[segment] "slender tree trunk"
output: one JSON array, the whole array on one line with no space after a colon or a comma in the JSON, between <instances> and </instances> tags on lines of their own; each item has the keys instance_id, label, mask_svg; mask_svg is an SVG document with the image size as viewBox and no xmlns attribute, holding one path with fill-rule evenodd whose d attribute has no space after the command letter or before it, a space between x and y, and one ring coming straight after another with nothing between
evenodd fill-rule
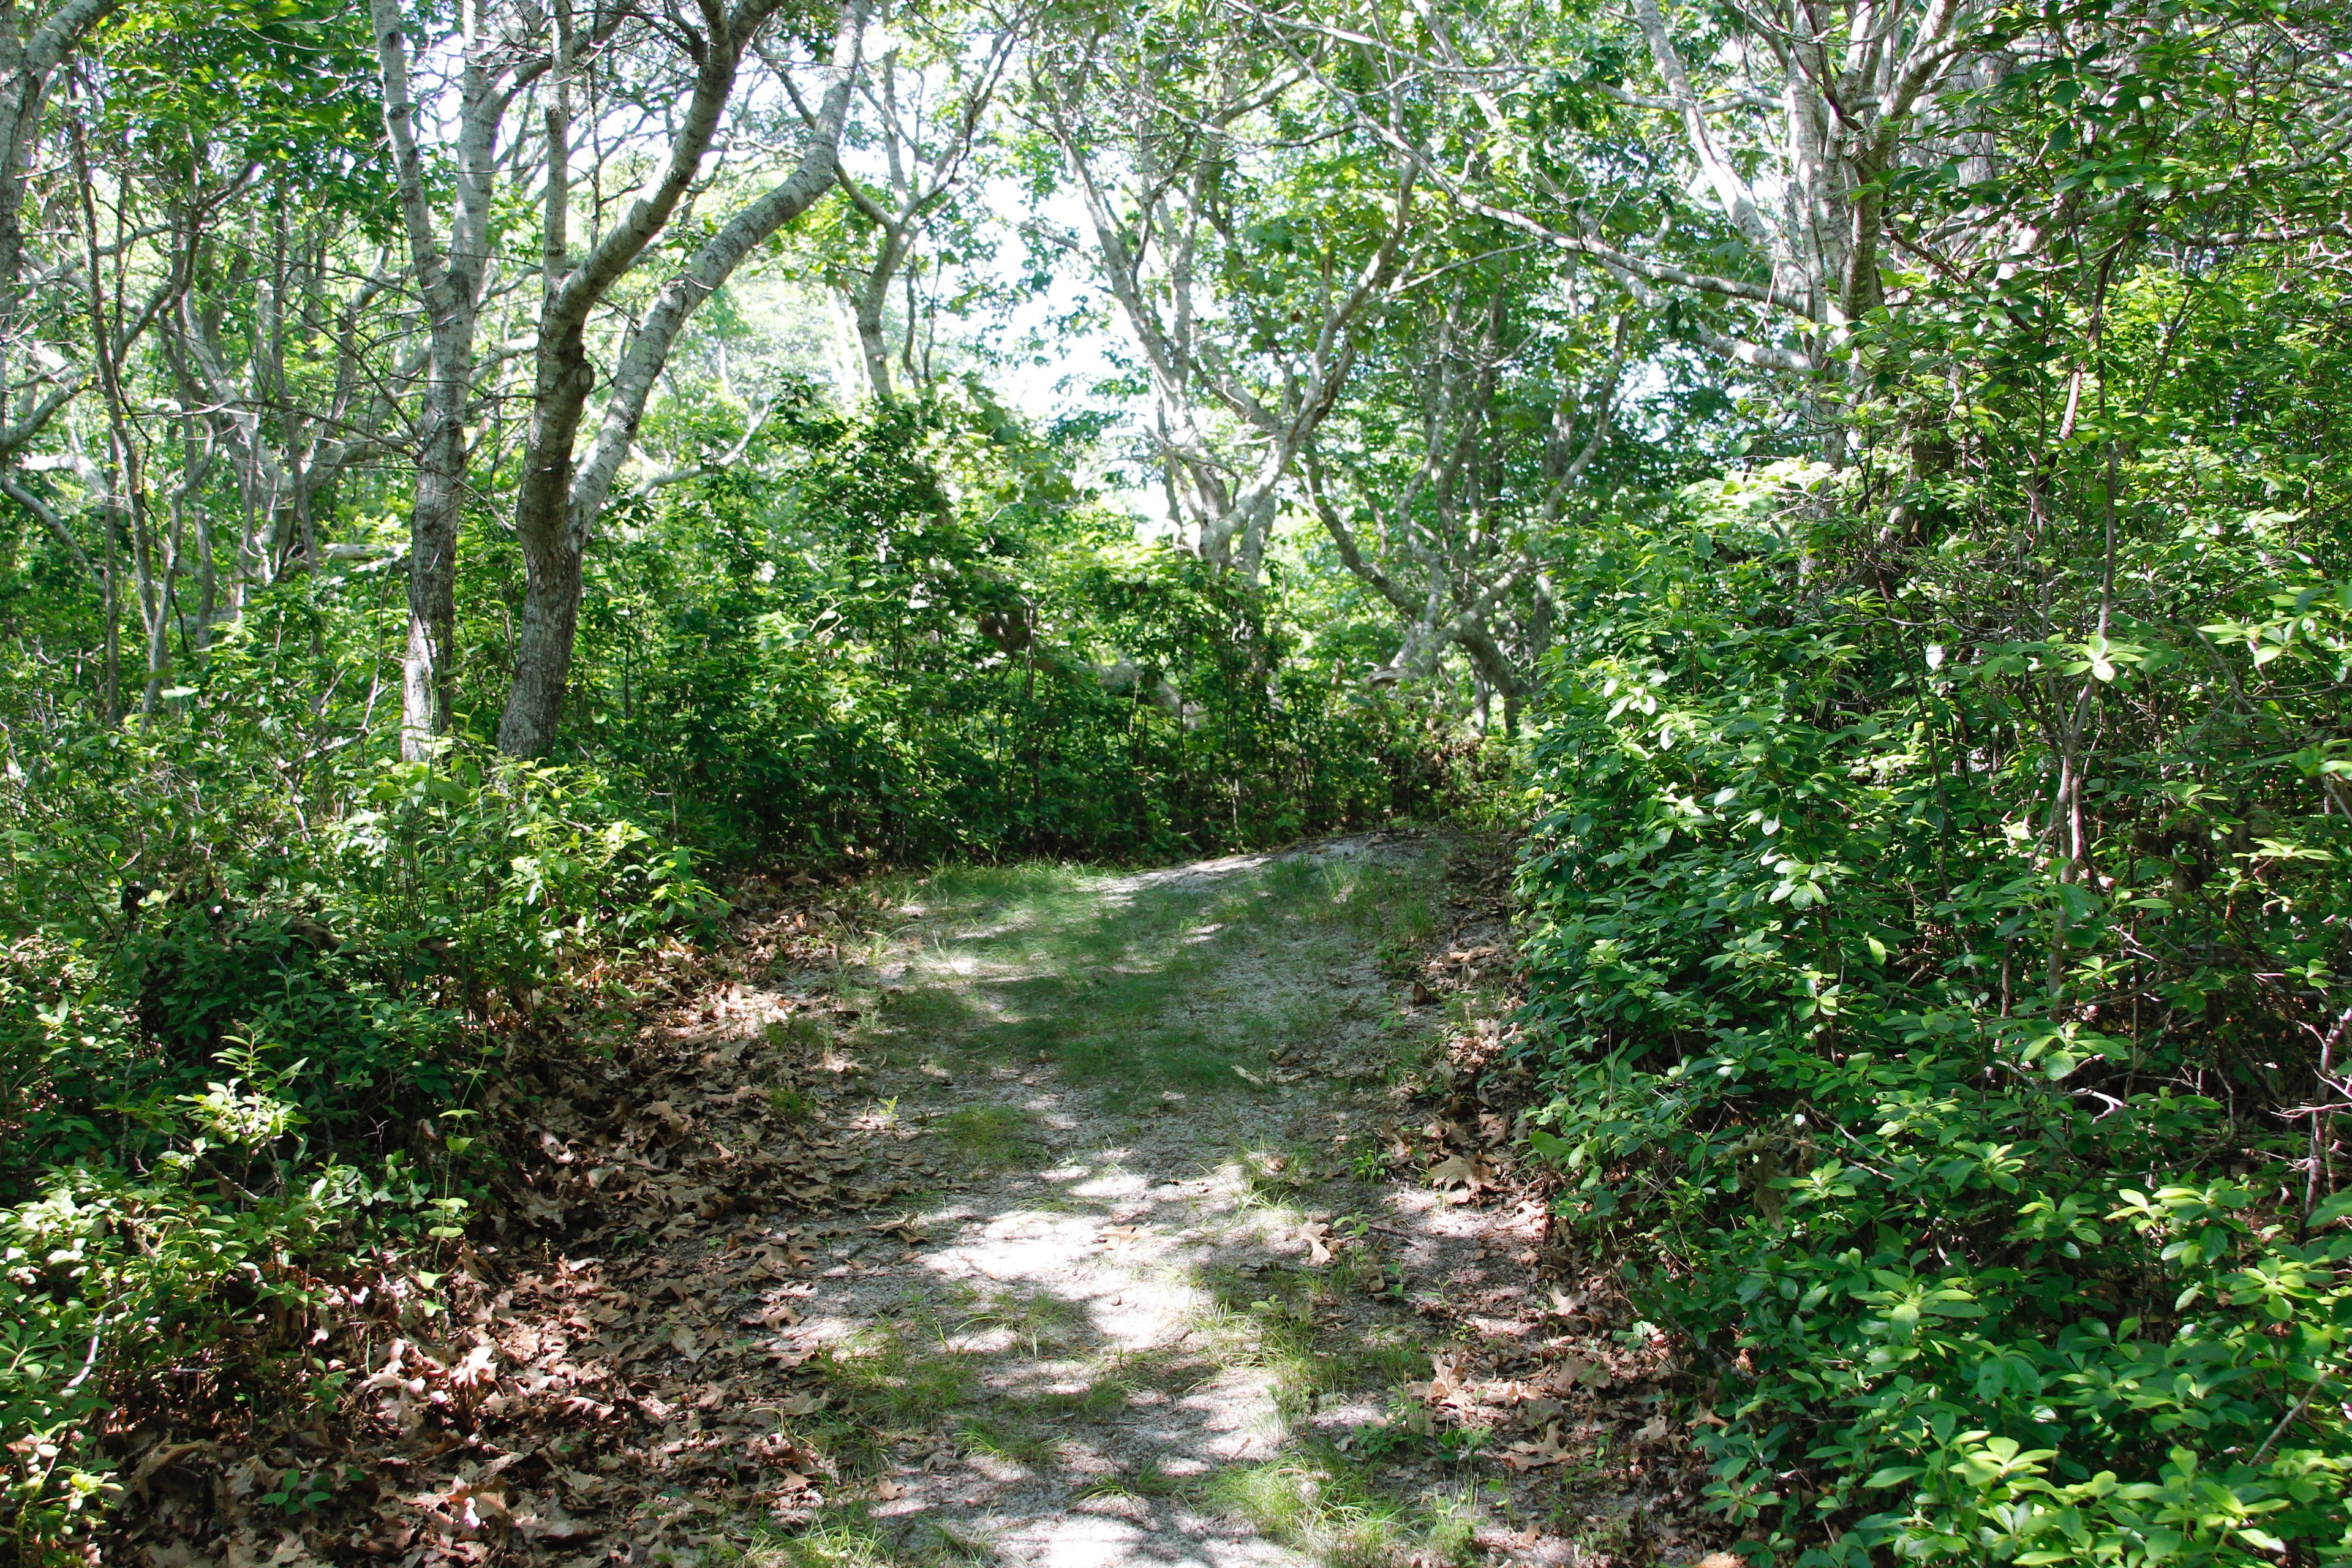
<instances>
[{"instance_id":1,"label":"slender tree trunk","mask_svg":"<svg viewBox=\"0 0 2352 1568\"><path fill-rule=\"evenodd\" d=\"M869 392L877 403L890 404L894 395L889 347L885 326L885 302L891 280L884 261L894 257L898 247L895 235L887 237L874 270L853 295L852 304Z\"/></svg>"},{"instance_id":2,"label":"slender tree trunk","mask_svg":"<svg viewBox=\"0 0 2352 1568\"><path fill-rule=\"evenodd\" d=\"M446 248L436 232L428 202L426 175L415 136L416 106L411 92L405 21L398 0L373 0L372 14L383 93L383 118L411 261L431 326L418 431L417 475L411 505L407 628L403 664L402 755L408 761L425 760L448 719L454 670L456 542L464 503L467 450L465 422L472 389L474 335L488 265L488 221L507 94L485 58L486 42L474 34L474 13L467 11L458 100L458 133L452 216Z\"/></svg>"},{"instance_id":3,"label":"slender tree trunk","mask_svg":"<svg viewBox=\"0 0 2352 1568\"><path fill-rule=\"evenodd\" d=\"M123 718L121 693L121 627L120 555L117 518L111 505L99 509L104 535L103 600L104 625L101 682L101 715L105 723L112 727Z\"/></svg>"},{"instance_id":4,"label":"slender tree trunk","mask_svg":"<svg viewBox=\"0 0 2352 1568\"><path fill-rule=\"evenodd\" d=\"M15 344L26 334L23 217L36 148L41 135L53 75L94 28L122 5L125 0L68 0L42 18L12 11L0 26L0 343ZM7 465L37 437L79 387L79 374L35 376L19 390L0 382L0 465Z\"/></svg>"},{"instance_id":5,"label":"slender tree trunk","mask_svg":"<svg viewBox=\"0 0 2352 1568\"><path fill-rule=\"evenodd\" d=\"M456 319L436 322L424 397L415 484L411 508L406 640L403 663L402 755L407 761L422 760L429 755L433 740L446 725L450 704L455 628L456 544L465 496L466 443L463 414L471 390L473 310L466 310Z\"/></svg>"},{"instance_id":6,"label":"slender tree trunk","mask_svg":"<svg viewBox=\"0 0 2352 1568\"><path fill-rule=\"evenodd\" d=\"M583 347L587 314L666 223L669 207L642 198L629 223L608 229L594 251L554 289L543 308L531 423L516 517L526 573L525 609L517 631L512 684L498 732L499 749L512 756L542 756L555 741L573 655L587 541L635 439L648 398L683 325L757 245L802 214L835 178L841 134L858 63L866 15L864 0L846 0L836 33L828 87L809 144L793 172L704 241L660 289L623 345L596 437L585 458L575 465L572 453L593 382ZM661 187L667 202L678 198L701 158L695 138L707 142L731 86L731 70L717 58L707 60L696 106L672 154L676 188ZM732 41L738 52L751 42L746 35Z\"/></svg>"},{"instance_id":7,"label":"slender tree trunk","mask_svg":"<svg viewBox=\"0 0 2352 1568\"><path fill-rule=\"evenodd\" d=\"M501 748L520 754L539 754L551 743L560 719L575 640L587 529L584 517L575 531L570 502L573 468L572 457L593 378L580 326L541 344L524 479L518 500L517 533L525 569L525 596L515 636L513 681L499 732ZM529 737L527 749L509 742Z\"/></svg>"}]
</instances>

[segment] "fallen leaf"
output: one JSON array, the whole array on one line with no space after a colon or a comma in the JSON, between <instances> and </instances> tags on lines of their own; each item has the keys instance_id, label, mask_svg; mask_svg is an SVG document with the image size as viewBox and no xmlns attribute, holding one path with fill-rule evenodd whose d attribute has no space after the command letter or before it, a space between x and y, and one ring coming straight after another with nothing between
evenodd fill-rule
<instances>
[{"instance_id":1,"label":"fallen leaf","mask_svg":"<svg viewBox=\"0 0 2352 1568\"><path fill-rule=\"evenodd\" d=\"M527 1538L554 1544L569 1544L587 1541L599 1533L598 1527L592 1522L571 1516L557 1503L551 1502L542 1510L517 1513L513 1520L517 1531Z\"/></svg>"},{"instance_id":2,"label":"fallen leaf","mask_svg":"<svg viewBox=\"0 0 2352 1568\"><path fill-rule=\"evenodd\" d=\"M777 1302L743 1314L737 1321L743 1327L772 1329L797 1324L801 1321L801 1314L788 1303Z\"/></svg>"},{"instance_id":3,"label":"fallen leaf","mask_svg":"<svg viewBox=\"0 0 2352 1568\"><path fill-rule=\"evenodd\" d=\"M1515 1443L1500 1457L1503 1462L1516 1471L1524 1472L1529 1469L1559 1463L1572 1457L1571 1452L1562 1442L1557 1423L1549 1426L1538 1439Z\"/></svg>"},{"instance_id":4,"label":"fallen leaf","mask_svg":"<svg viewBox=\"0 0 2352 1568\"><path fill-rule=\"evenodd\" d=\"M1544 1380L1547 1385L1555 1392L1565 1394L1580 1385L1600 1386L1610 1381L1608 1374L1590 1360L1575 1355L1570 1355L1563 1358L1549 1370Z\"/></svg>"}]
</instances>

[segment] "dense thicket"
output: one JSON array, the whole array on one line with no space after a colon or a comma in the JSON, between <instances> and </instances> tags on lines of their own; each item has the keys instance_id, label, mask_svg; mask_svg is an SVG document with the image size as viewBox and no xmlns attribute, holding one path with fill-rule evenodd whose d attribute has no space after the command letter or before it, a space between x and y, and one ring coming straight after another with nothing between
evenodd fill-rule
<instances>
[{"instance_id":1,"label":"dense thicket","mask_svg":"<svg viewBox=\"0 0 2352 1568\"><path fill-rule=\"evenodd\" d=\"M1530 803L1522 1054L1548 1089L1528 1142L1561 1183L1560 1220L1622 1268L1650 1325L1685 1353L1717 1506L1757 1553L1801 1560L2342 1562L2352 1555L2352 1252L2343 1186L2352 564L2344 255L2352 242L2352 34L2317 0L1424 5L694 7L180 5L75 0L0 15L0 1392L19 1541L62 1542L105 1501L109 1423L156 1398L280 1410L338 1386L300 1348L325 1282L454 1237L487 1174L471 1151L513 1052L581 1048L581 1023L711 919L726 876L1019 855L1171 858L1427 811L1508 764Z\"/></svg>"},{"instance_id":2,"label":"dense thicket","mask_svg":"<svg viewBox=\"0 0 2352 1568\"><path fill-rule=\"evenodd\" d=\"M2254 10L1986 17L2004 45L1911 161L1877 176L1902 258L1881 263L1884 299L1835 341L1809 447L1695 487L1581 547L1579 605L1535 757L1545 808L1528 862L1532 1037L1556 1093L1537 1144L1570 1182L1563 1211L1621 1259L1654 1321L1687 1335L1716 1408L1711 1496L1775 1550L1814 1562L1959 1557L2008 1561L2340 1561L2352 1547L2345 1371L2352 1331L2352 1244L2336 1119L2347 1108L2347 677L2352 668L2352 539L2338 248L2345 188L2336 96L2343 40L2320 16Z\"/></svg>"}]
</instances>

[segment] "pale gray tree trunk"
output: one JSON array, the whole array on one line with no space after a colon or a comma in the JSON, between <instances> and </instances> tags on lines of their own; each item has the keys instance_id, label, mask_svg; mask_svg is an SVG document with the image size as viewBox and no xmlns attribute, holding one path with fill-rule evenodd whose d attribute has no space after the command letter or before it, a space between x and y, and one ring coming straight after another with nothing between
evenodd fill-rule
<instances>
[{"instance_id":1,"label":"pale gray tree trunk","mask_svg":"<svg viewBox=\"0 0 2352 1568\"><path fill-rule=\"evenodd\" d=\"M515 518L526 571L525 598L517 626L512 684L498 732L499 748L511 756L541 756L552 745L560 721L576 637L585 548L594 522L632 447L649 395L686 321L759 244L803 213L833 182L865 29L865 0L846 0L835 33L826 89L808 143L793 172L707 238L662 288L625 341L595 437L583 460L572 454L593 380L584 348L586 317L664 226L700 166L746 49L775 1L742 7L706 38L701 73L664 174L600 240L590 255L550 289L540 324L532 414ZM561 212L551 178L551 223L560 223Z\"/></svg>"},{"instance_id":2,"label":"pale gray tree trunk","mask_svg":"<svg viewBox=\"0 0 2352 1568\"><path fill-rule=\"evenodd\" d=\"M1098 268L1150 376L1170 493L1190 516L1180 518L1202 559L1255 583L1286 481L1355 369L1359 327L1396 279L1410 228L1415 177L1409 167L1398 180L1391 222L1372 253L1345 279L1326 279L1325 295L1300 342L1290 346L1262 395L1240 371L1244 353L1202 341L1194 291L1199 247L1223 219L1202 176L1208 156L1195 148L1191 170L1158 168L1156 149L1138 143L1122 148L1136 168L1124 212L1090 153L1081 104L1097 83L1042 83L1047 120L1087 214ZM1238 421L1257 448L1245 464L1221 461L1207 434L1206 404ZM1130 235L1158 236L1164 258L1157 266ZM1236 93L1234 115L1258 93Z\"/></svg>"},{"instance_id":3,"label":"pale gray tree trunk","mask_svg":"<svg viewBox=\"0 0 2352 1568\"><path fill-rule=\"evenodd\" d=\"M406 638L403 665L402 755L411 761L425 759L448 720L455 636L456 543L467 492L467 419L474 387L474 342L488 266L488 227L499 155L498 135L520 71L499 58L501 45L479 27L477 8L468 4L457 102L458 130L451 212L446 247L435 225L417 136L405 24L399 0L373 0L372 13L383 95L383 114L411 264L428 319L428 347L415 426L416 477L411 502Z\"/></svg>"},{"instance_id":4,"label":"pale gray tree trunk","mask_svg":"<svg viewBox=\"0 0 2352 1568\"><path fill-rule=\"evenodd\" d=\"M0 11L0 468L14 463L83 384L80 372L43 368L25 351L38 329L26 318L23 277L26 254L25 202L55 73L96 27L120 8L124 0L68 0L45 16L12 5Z\"/></svg>"},{"instance_id":5,"label":"pale gray tree trunk","mask_svg":"<svg viewBox=\"0 0 2352 1568\"><path fill-rule=\"evenodd\" d=\"M1502 363L1517 352L1507 341L1500 293L1494 296L1475 332L1467 329L1464 294L1459 289L1417 338L1427 364L1417 375L1420 463L1400 488L1378 466L1369 474L1342 460L1339 476L1355 494L1348 506L1333 497L1330 469L1311 447L1304 462L1308 499L1349 572L1387 601L1403 625L1402 643L1375 681L1423 679L1433 674L1449 648L1460 647L1484 689L1502 700L1504 733L1516 732L1518 713L1552 634L1552 588L1537 555L1524 544L1509 544L1492 514L1497 499L1480 493L1477 475L1495 465L1496 433L1490 419ZM1541 514L1547 525L1557 525L1583 475L1609 438L1632 333L1622 314L1612 322L1611 353L1589 389L1562 389L1543 439ZM1351 511L1368 524L1375 547L1369 552ZM1382 554L1405 564L1383 565Z\"/></svg>"},{"instance_id":6,"label":"pale gray tree trunk","mask_svg":"<svg viewBox=\"0 0 2352 1568\"><path fill-rule=\"evenodd\" d=\"M895 395L887 316L889 295L928 221L966 184L966 166L1026 19L1017 18L1000 25L967 80L957 71L961 89L949 100L944 113L931 111L929 100L936 85L915 72L903 83L896 47L879 58L861 89L884 162L880 186L871 190L845 166L835 175L845 197L877 230L871 262L851 272L846 289L869 394L879 403L890 403ZM917 326L915 276L907 273L906 329L902 362L910 378L918 374L913 349ZM877 18L886 28L896 20L887 5ZM951 56L962 41L958 38L940 53Z\"/></svg>"}]
</instances>

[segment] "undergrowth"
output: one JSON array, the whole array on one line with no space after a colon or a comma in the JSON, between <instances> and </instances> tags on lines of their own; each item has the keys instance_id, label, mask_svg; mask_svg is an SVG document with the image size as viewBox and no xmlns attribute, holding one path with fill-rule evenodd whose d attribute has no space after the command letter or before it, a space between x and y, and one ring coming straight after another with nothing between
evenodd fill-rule
<instances>
[{"instance_id":1,"label":"undergrowth","mask_svg":"<svg viewBox=\"0 0 2352 1568\"><path fill-rule=\"evenodd\" d=\"M226 1419L288 1419L338 1393L341 1379L305 1349L335 1289L394 1267L428 1274L440 1244L457 1238L483 1180L497 1076L564 993L587 1001L616 959L663 942L712 903L684 853L659 839L607 780L575 769L487 761L454 747L430 765L346 757L317 761L290 787L260 738L289 717L273 704L289 694L257 672L203 726L87 732L60 755L18 751L0 788L0 1424L10 1436L5 1522L34 1552L89 1522L112 1495L105 1428L164 1408L186 1420L215 1403Z\"/></svg>"},{"instance_id":2,"label":"undergrowth","mask_svg":"<svg viewBox=\"0 0 2352 1568\"><path fill-rule=\"evenodd\" d=\"M1694 498L1685 517L1621 540L1609 595L1579 633L1537 754L1544 815L1523 867L1531 979L1523 1047L1549 1076L1551 1100L1530 1142L1555 1172L1562 1223L1622 1264L1645 1317L1679 1330L1724 1424L1702 1431L1713 1503L1765 1550L1819 1565L1885 1562L2317 1563L2352 1560L2352 1207L2329 1129L2341 1095L2351 830L2328 809L2352 593L2275 577L2278 540L2261 519L2134 543L2112 637L2088 645L1941 621L1972 580L1957 565L1906 558L1922 634L1890 617L1872 568L1847 562L1852 588L1788 606L1800 569L1819 581L1874 536L1770 476ZM2064 713L2103 715L2074 739L2051 727Z\"/></svg>"}]
</instances>

